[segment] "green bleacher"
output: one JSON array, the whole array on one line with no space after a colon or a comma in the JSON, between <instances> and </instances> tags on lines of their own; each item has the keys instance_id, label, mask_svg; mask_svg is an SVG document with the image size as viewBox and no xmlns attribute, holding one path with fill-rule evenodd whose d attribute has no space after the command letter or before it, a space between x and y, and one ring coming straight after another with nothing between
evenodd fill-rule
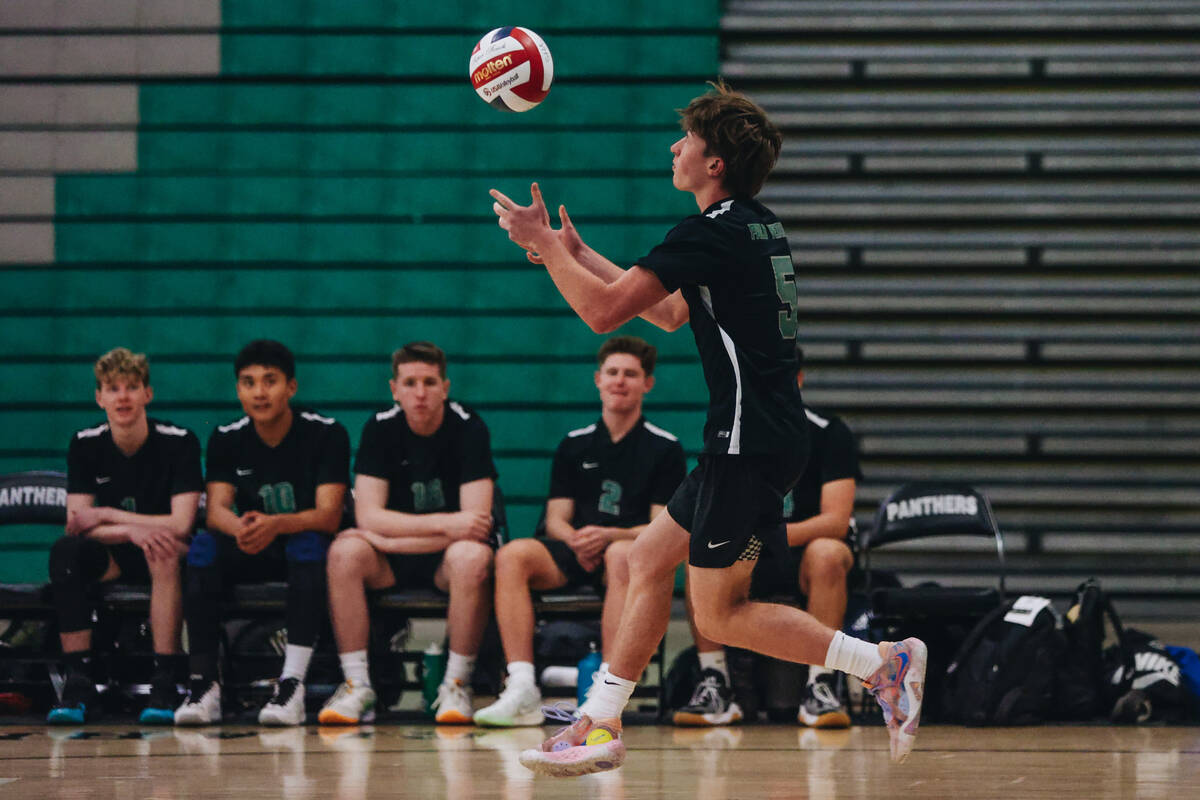
<instances>
[{"instance_id":1,"label":"green bleacher","mask_svg":"<svg viewBox=\"0 0 1200 800\"><path fill-rule=\"evenodd\" d=\"M0 471L64 467L68 436L103 416L92 400L91 363L99 353L119 344L149 354L156 397L149 413L186 425L206 439L213 427L239 415L231 369L234 353L252 337L280 338L297 352L300 402L334 415L349 428L354 445L367 415L391 402L387 387L389 352L407 340L431 339L448 350L454 397L478 409L489 423L514 535L529 534L544 503L551 452L564 431L595 419L594 354L602 340L575 319L546 276L496 227L488 187L525 199L530 180L539 180L550 203L565 202L588 242L626 263L651 248L676 219L694 209L669 185L670 145L680 134L675 113L718 72L718 3L618 2L601 4L448 2L429 6L391 1L270 3L227 0L221 6L220 74L158 74L138 85L136 121L66 123L52 113L29 124L46 133L136 131L137 171L54 172L53 263L24 263L0 256L6 290L0 304L3 375L0 385ZM528 114L502 114L476 98L465 75L470 49L485 30L515 21L541 33L556 56L556 82L546 103ZM648 413L694 448L698 445L705 393L690 338L634 322L621 331L645 336L660 346L664 362ZM0 581L42 581L52 528L7 531ZM76 77L81 85L125 84L130 77L115 69ZM130 35L98 23L91 35Z\"/></svg>"}]
</instances>

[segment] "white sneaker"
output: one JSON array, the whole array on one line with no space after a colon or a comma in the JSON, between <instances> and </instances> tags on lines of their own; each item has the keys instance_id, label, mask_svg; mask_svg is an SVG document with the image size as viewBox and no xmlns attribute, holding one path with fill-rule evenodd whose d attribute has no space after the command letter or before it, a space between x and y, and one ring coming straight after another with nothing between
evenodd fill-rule
<instances>
[{"instance_id":1,"label":"white sneaker","mask_svg":"<svg viewBox=\"0 0 1200 800\"><path fill-rule=\"evenodd\" d=\"M439 724L471 724L473 716L472 702L473 692L469 686L457 680L445 679L439 687L437 697L431 706L436 711L435 722Z\"/></svg>"},{"instance_id":2,"label":"white sneaker","mask_svg":"<svg viewBox=\"0 0 1200 800\"><path fill-rule=\"evenodd\" d=\"M535 683L527 679L517 679L508 681L503 691L494 703L474 713L474 720L477 725L495 727L511 727L540 726L545 722L541 709L542 696Z\"/></svg>"},{"instance_id":3,"label":"white sneaker","mask_svg":"<svg viewBox=\"0 0 1200 800\"><path fill-rule=\"evenodd\" d=\"M305 692L303 683L298 678L286 678L279 681L272 696L260 711L258 718L259 724L269 726L295 726L303 724L305 720Z\"/></svg>"},{"instance_id":4,"label":"white sneaker","mask_svg":"<svg viewBox=\"0 0 1200 800\"><path fill-rule=\"evenodd\" d=\"M189 693L174 715L174 725L179 726L201 726L221 723L221 687L217 681L206 682L194 679L189 682Z\"/></svg>"},{"instance_id":5,"label":"white sneaker","mask_svg":"<svg viewBox=\"0 0 1200 800\"><path fill-rule=\"evenodd\" d=\"M355 725L374 721L375 715L376 694L370 686L357 686L348 678L340 685L335 693L326 703L319 713L318 722L323 725Z\"/></svg>"}]
</instances>

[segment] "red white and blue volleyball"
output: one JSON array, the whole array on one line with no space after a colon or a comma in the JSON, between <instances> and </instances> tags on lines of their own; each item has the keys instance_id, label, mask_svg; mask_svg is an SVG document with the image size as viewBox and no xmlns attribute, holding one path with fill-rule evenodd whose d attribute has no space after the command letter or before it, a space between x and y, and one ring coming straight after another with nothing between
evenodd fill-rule
<instances>
[{"instance_id":1,"label":"red white and blue volleyball","mask_svg":"<svg viewBox=\"0 0 1200 800\"><path fill-rule=\"evenodd\" d=\"M534 31L522 27L511 26L493 29L483 36L472 51L469 63L469 74L473 87L481 99L502 111L523 112L532 109L545 99L553 81L553 61L548 46Z\"/></svg>"}]
</instances>

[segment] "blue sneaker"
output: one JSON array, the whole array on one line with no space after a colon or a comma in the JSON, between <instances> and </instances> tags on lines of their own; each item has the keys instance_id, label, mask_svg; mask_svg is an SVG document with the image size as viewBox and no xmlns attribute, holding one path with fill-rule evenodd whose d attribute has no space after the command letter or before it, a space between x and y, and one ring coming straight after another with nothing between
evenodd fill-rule
<instances>
[{"instance_id":1,"label":"blue sneaker","mask_svg":"<svg viewBox=\"0 0 1200 800\"><path fill-rule=\"evenodd\" d=\"M81 725L85 723L88 711L94 707L97 694L96 690L90 679L82 676L69 676L63 688L62 696L58 704L51 709L47 716L47 723L53 725Z\"/></svg>"},{"instance_id":2,"label":"blue sneaker","mask_svg":"<svg viewBox=\"0 0 1200 800\"><path fill-rule=\"evenodd\" d=\"M152 683L150 696L146 706L139 715L139 723L145 725L174 725L174 707L179 701L179 692L174 682L164 678L156 678Z\"/></svg>"}]
</instances>

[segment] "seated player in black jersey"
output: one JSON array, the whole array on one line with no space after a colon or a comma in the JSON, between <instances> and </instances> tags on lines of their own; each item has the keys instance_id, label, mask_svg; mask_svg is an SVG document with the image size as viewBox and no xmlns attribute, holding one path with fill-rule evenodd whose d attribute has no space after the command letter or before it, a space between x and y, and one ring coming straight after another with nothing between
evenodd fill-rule
<instances>
[{"instance_id":1,"label":"seated player in black jersey","mask_svg":"<svg viewBox=\"0 0 1200 800\"><path fill-rule=\"evenodd\" d=\"M521 763L544 775L567 776L617 768L626 756L619 716L668 626L675 567L687 558L690 597L699 629L710 639L794 662L822 665L858 676L881 703L887 724L892 758L901 762L912 749L919 723L927 650L916 638L874 645L846 636L798 608L749 600L752 570L761 553L777 559L787 552L781 500L799 478L807 459L807 424L794 378L798 306L798 280L783 222L755 198L778 158L783 138L762 107L721 83L680 110L683 136L670 147L674 187L693 196L700 213L686 217L629 269L622 269L585 243L560 205L561 228L555 229L537 183L531 186L531 204L523 207L497 190L490 190L499 224L534 263L544 264L561 295L591 329L607 333L637 315L669 331L690 323L710 394L701 461L635 543L626 606L602 684L595 686L572 724L534 750L521 753Z\"/></svg>"},{"instance_id":2,"label":"seated player in black jersey","mask_svg":"<svg viewBox=\"0 0 1200 800\"><path fill-rule=\"evenodd\" d=\"M88 590L97 583L119 580L151 585L150 626L156 660L150 698L139 719L143 724L170 723L175 705L182 614L181 558L192 530L202 487L199 440L193 432L145 414L153 395L146 356L116 347L95 362L96 402L105 411L107 422L78 431L71 439L68 455L67 535L55 542L50 551L49 566L66 673L61 699L47 716L50 724L82 724L95 701L95 681L90 672L92 610L88 602Z\"/></svg>"},{"instance_id":3,"label":"seated player in black jersey","mask_svg":"<svg viewBox=\"0 0 1200 800\"><path fill-rule=\"evenodd\" d=\"M331 535L337 531L342 517L349 470L349 439L345 428L333 419L290 404L298 388L293 354L283 343L256 339L239 351L234 364L237 394L246 415L213 431L207 449L207 529L197 533L188 552L185 585L185 614L189 632L191 674L188 697L175 713L175 724L186 727L221 722L221 690L218 666L221 601L227 588L236 583L287 581L286 618L287 643L282 673L272 696L258 714L261 725L298 725L304 721L304 682L320 623L325 615L325 557Z\"/></svg>"},{"instance_id":4,"label":"seated player in black jersey","mask_svg":"<svg viewBox=\"0 0 1200 800\"><path fill-rule=\"evenodd\" d=\"M495 606L509 671L505 689L495 703L475 713L476 724L507 727L542 724L541 695L535 680L533 658L534 615L531 592L581 585L607 585L601 621L602 652L615 638L628 586L629 556L634 540L650 520L661 513L686 472L684 453L676 437L642 417L643 396L653 388L656 348L638 337L622 336L609 339L598 351L598 367L594 379L601 399L601 418L588 426L569 432L559 445L554 458L545 517L545 536L517 539L503 546L497 555ZM592 676L578 676L580 681L592 681Z\"/></svg>"},{"instance_id":5,"label":"seated player in black jersey","mask_svg":"<svg viewBox=\"0 0 1200 800\"><path fill-rule=\"evenodd\" d=\"M450 654L434 706L437 723L470 723L473 715L470 680L491 607L493 555L497 544L492 513L496 471L492 458L489 429L477 413L449 398L445 353L432 342L408 343L393 354L390 386L395 405L370 417L363 428L355 466L355 528L340 532L329 553L328 572L330 609L345 681L319 714L321 724L353 724L373 720L376 697L370 682L367 660L369 628L367 592L391 588L431 588L450 594L447 621Z\"/></svg>"},{"instance_id":6,"label":"seated player in black jersey","mask_svg":"<svg viewBox=\"0 0 1200 800\"><path fill-rule=\"evenodd\" d=\"M847 602L847 578L854 561L849 538L857 482L861 480L857 446L851 431L838 416L805 407L810 443L810 457L801 478L784 498L783 513L791 558L760 559L753 570L750 598L806 598L805 608L814 618L833 629L842 628ZM701 635L692 621L702 674L688 705L673 714L676 725L722 725L739 721L743 714L732 696L723 646ZM809 665L807 686L798 712L798 722L811 727L842 728L851 725L839 673L819 665ZM800 367L796 377L798 386L804 386L803 349L795 347Z\"/></svg>"}]
</instances>

